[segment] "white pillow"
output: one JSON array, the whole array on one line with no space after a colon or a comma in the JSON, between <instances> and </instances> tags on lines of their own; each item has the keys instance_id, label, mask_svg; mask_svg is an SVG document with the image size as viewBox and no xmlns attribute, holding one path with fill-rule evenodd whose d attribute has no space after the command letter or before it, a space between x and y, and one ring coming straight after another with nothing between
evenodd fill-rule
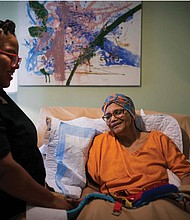
<instances>
[{"instance_id":1,"label":"white pillow","mask_svg":"<svg viewBox=\"0 0 190 220\"><path fill-rule=\"evenodd\" d=\"M44 161L45 166L46 170L46 183L56 191L64 194L69 197L76 198L80 198L82 190L85 186L86 182L85 167L88 155L88 151L94 137L94 136L103 132L108 131L108 128L105 123L102 119L93 119L82 117L73 120L67 121L62 121L53 117L47 119L48 129L45 136L46 140L45 139L44 144L40 149L43 154L46 154Z\"/></svg>"},{"instance_id":2,"label":"white pillow","mask_svg":"<svg viewBox=\"0 0 190 220\"><path fill-rule=\"evenodd\" d=\"M175 118L169 115L163 114L150 114L148 115L143 115L136 118L136 125L140 130L144 131L148 131L157 130L162 132L172 139L174 143L178 146L181 152L183 152L183 145L181 129L179 125L179 124Z\"/></svg>"}]
</instances>

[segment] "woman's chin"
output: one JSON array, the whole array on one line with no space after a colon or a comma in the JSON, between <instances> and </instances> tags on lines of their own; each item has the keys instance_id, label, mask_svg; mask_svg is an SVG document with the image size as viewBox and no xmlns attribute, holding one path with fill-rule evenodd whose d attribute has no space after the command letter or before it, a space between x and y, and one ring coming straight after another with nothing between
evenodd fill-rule
<instances>
[{"instance_id":1,"label":"woman's chin","mask_svg":"<svg viewBox=\"0 0 190 220\"><path fill-rule=\"evenodd\" d=\"M117 135L121 134L123 130L120 126L115 126L115 127L111 129L114 134Z\"/></svg>"},{"instance_id":2,"label":"woman's chin","mask_svg":"<svg viewBox=\"0 0 190 220\"><path fill-rule=\"evenodd\" d=\"M10 86L10 82L11 81L7 82L6 83L3 87L4 88L8 88Z\"/></svg>"}]
</instances>

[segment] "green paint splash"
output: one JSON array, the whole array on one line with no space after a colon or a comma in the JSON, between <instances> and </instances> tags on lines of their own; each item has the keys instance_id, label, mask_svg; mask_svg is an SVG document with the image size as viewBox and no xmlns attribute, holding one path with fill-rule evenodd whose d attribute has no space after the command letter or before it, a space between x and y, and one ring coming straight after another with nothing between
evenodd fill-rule
<instances>
[{"instance_id":1,"label":"green paint splash","mask_svg":"<svg viewBox=\"0 0 190 220\"><path fill-rule=\"evenodd\" d=\"M104 38L107 34L117 27L117 26L123 22L125 22L127 18L131 17L131 16L142 8L142 4L140 4L135 7L118 18L110 25L103 29L97 37L92 41L88 47L84 49L82 54L80 54L78 58L75 62L74 66L67 80L66 85L67 86L69 86L71 82L73 76L78 66L84 62L85 60L89 60L88 61L94 56L95 56L95 47L97 46L101 46L99 47L103 48Z\"/></svg>"}]
</instances>

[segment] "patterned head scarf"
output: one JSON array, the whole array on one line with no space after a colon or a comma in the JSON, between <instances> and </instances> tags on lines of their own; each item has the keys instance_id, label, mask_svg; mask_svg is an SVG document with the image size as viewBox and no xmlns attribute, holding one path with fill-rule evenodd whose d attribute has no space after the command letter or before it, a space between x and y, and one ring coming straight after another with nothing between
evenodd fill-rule
<instances>
[{"instance_id":1,"label":"patterned head scarf","mask_svg":"<svg viewBox=\"0 0 190 220\"><path fill-rule=\"evenodd\" d=\"M133 102L129 97L122 94L117 94L118 93L108 96L104 103L103 107L102 105L102 110L105 114L105 112L108 106L112 103L114 103L122 107L130 113L133 118L135 118L135 107Z\"/></svg>"}]
</instances>

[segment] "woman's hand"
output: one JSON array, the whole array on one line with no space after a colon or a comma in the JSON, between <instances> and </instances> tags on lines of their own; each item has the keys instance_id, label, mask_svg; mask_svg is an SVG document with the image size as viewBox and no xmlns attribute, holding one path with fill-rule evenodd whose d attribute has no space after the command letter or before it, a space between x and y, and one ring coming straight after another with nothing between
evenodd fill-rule
<instances>
[{"instance_id":1,"label":"woman's hand","mask_svg":"<svg viewBox=\"0 0 190 220\"><path fill-rule=\"evenodd\" d=\"M55 196L55 203L56 207L54 208L69 210L73 209L77 207L81 201L81 199L74 199L68 198L64 195L60 193L54 192L51 193Z\"/></svg>"}]
</instances>

